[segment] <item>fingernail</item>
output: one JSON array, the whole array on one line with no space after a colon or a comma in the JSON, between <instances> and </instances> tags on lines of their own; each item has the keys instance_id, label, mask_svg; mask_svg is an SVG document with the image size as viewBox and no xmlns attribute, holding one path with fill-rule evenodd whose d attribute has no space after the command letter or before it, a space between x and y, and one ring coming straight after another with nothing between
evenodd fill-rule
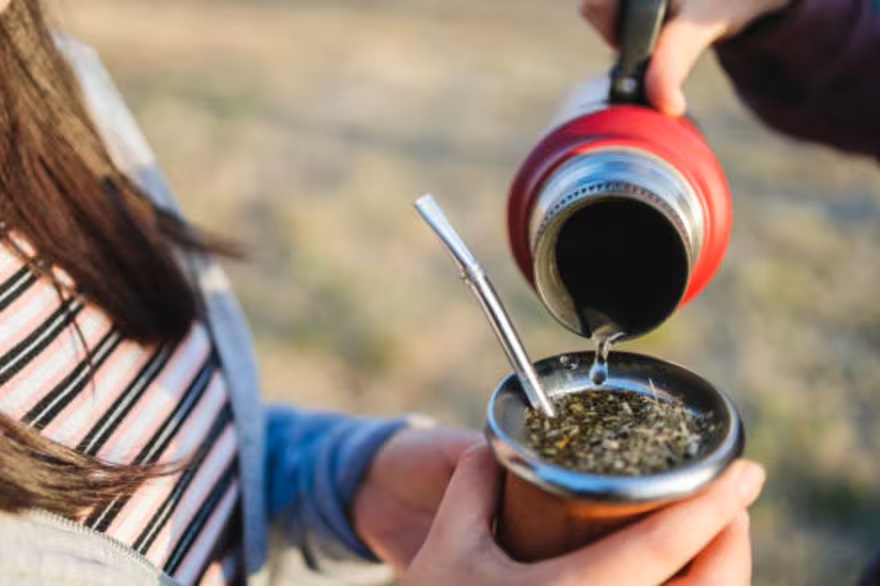
<instances>
[{"instance_id":1,"label":"fingernail","mask_svg":"<svg viewBox=\"0 0 880 586\"><path fill-rule=\"evenodd\" d=\"M751 462L743 462L740 469L737 474L737 492L744 502L750 503L756 499L762 488L766 477L764 469L760 466Z\"/></svg>"}]
</instances>

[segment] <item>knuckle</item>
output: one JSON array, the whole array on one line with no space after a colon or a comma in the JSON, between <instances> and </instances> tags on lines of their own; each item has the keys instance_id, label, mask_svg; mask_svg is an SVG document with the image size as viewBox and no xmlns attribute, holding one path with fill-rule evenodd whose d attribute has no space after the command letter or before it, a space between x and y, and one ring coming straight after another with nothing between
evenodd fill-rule
<instances>
[{"instance_id":1,"label":"knuckle","mask_svg":"<svg viewBox=\"0 0 880 586\"><path fill-rule=\"evenodd\" d=\"M489 449L485 444L479 443L481 444L476 444L466 449L459 458L458 462L458 466L473 466L489 457Z\"/></svg>"},{"instance_id":2,"label":"knuckle","mask_svg":"<svg viewBox=\"0 0 880 586\"><path fill-rule=\"evenodd\" d=\"M644 555L649 559L647 560L655 565L667 565L669 561L677 558L680 547L675 537L678 532L669 530L669 528L659 524L652 524L647 529L644 542Z\"/></svg>"},{"instance_id":3,"label":"knuckle","mask_svg":"<svg viewBox=\"0 0 880 586\"><path fill-rule=\"evenodd\" d=\"M591 20L600 17L611 10L611 3L606 0L582 0L580 7L580 11L583 16Z\"/></svg>"},{"instance_id":4,"label":"knuckle","mask_svg":"<svg viewBox=\"0 0 880 586\"><path fill-rule=\"evenodd\" d=\"M707 524L715 527L722 528L731 522L735 516L736 508L739 500L726 494L714 494L705 502L703 515Z\"/></svg>"},{"instance_id":5,"label":"knuckle","mask_svg":"<svg viewBox=\"0 0 880 586\"><path fill-rule=\"evenodd\" d=\"M588 2L583 2L579 7L579 12L582 17L588 21L592 21L592 13L593 15L592 8L586 3Z\"/></svg>"},{"instance_id":6,"label":"knuckle","mask_svg":"<svg viewBox=\"0 0 880 586\"><path fill-rule=\"evenodd\" d=\"M748 534L750 530L750 526L751 522L750 515L748 511L744 510L739 513L734 520L733 525L735 529L739 532L743 534Z\"/></svg>"}]
</instances>

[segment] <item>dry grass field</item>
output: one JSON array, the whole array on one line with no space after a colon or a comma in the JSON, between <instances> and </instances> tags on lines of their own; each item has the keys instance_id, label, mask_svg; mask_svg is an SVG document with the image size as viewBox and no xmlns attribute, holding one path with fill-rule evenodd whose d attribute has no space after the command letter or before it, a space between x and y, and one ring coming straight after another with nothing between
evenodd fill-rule
<instances>
[{"instance_id":1,"label":"dry grass field","mask_svg":"<svg viewBox=\"0 0 880 586\"><path fill-rule=\"evenodd\" d=\"M99 50L151 140L185 209L203 226L240 238L251 250L248 261L227 265L255 332L266 397L307 406L370 413L425 412L446 421L479 426L490 389L509 370L491 334L430 231L416 218L411 204L420 192L433 191L489 270L535 357L587 346L557 326L517 274L507 249L504 222L505 191L517 164L550 119L558 101L575 81L604 72L610 54L577 19L574 3L507 0L57 0L60 24ZM744 412L749 432L748 453L769 466L768 489L753 514L757 585L825 585L851 583L880 540L880 248L880 172L875 164L788 141L764 131L740 106L712 58L701 62L687 88L692 109L730 176L737 212L732 243L722 271L702 296L652 335L627 346L686 364L728 390Z\"/></svg>"}]
</instances>

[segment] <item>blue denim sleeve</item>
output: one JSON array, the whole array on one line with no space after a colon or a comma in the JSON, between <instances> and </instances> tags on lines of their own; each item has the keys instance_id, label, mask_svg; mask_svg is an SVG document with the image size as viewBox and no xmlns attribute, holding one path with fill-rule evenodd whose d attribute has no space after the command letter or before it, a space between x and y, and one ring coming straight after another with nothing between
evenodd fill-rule
<instances>
[{"instance_id":1,"label":"blue denim sleeve","mask_svg":"<svg viewBox=\"0 0 880 586\"><path fill-rule=\"evenodd\" d=\"M266 426L266 482L268 515L272 525L280 530L290 544L299 547L306 563L312 569L321 570L323 562L378 561L372 553L355 534L348 516L347 509L374 455L389 437L407 424L406 419L361 418L335 413L308 412L280 406L267 408Z\"/></svg>"}]
</instances>

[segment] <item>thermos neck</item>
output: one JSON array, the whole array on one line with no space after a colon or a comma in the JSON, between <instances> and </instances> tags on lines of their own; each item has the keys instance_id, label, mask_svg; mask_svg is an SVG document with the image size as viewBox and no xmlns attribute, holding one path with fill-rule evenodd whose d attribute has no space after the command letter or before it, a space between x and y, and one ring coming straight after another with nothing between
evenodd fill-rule
<instances>
[{"instance_id":1,"label":"thermos neck","mask_svg":"<svg viewBox=\"0 0 880 586\"><path fill-rule=\"evenodd\" d=\"M656 327L675 311L684 296L690 275L702 248L705 230L703 210L698 197L686 179L673 167L652 153L633 147L606 146L581 152L560 165L540 186L530 215L528 240L533 263L533 276L539 296L555 318L572 331L590 337L600 328L612 328L628 337L640 335Z\"/></svg>"},{"instance_id":2,"label":"thermos neck","mask_svg":"<svg viewBox=\"0 0 880 586\"><path fill-rule=\"evenodd\" d=\"M686 244L690 263L694 262L702 244L704 229L703 215L698 197L685 178L673 167L655 155L642 149L627 147L601 147L580 153L559 166L541 186L530 217L529 242L533 252L544 233L556 229L581 206L605 198L621 197L642 202L653 207L673 224Z\"/></svg>"}]
</instances>

